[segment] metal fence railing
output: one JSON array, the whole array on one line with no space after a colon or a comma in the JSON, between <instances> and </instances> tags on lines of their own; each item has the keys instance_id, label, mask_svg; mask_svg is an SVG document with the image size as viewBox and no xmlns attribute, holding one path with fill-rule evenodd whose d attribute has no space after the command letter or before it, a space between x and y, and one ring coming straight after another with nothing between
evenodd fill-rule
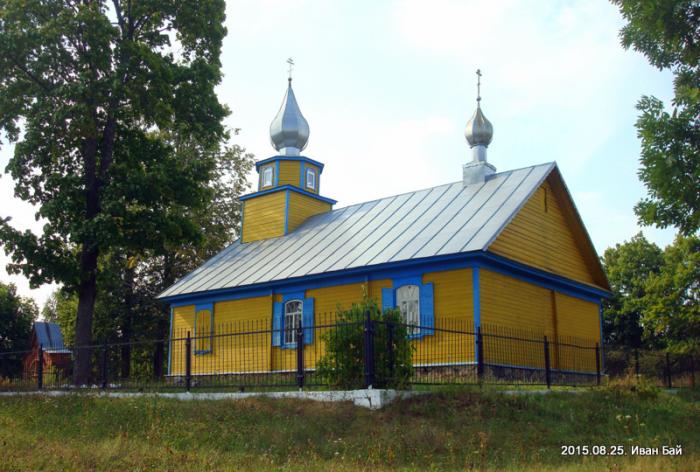
<instances>
[{"instance_id":1,"label":"metal fence railing","mask_svg":"<svg viewBox=\"0 0 700 472\"><path fill-rule=\"evenodd\" d=\"M174 331L168 339L124 342L103 342L78 347L91 357L92 368L86 384L76 388L72 379L75 347L55 349L48 345L22 351L0 352L0 390L72 389L79 388L135 390L199 389L242 390L257 389L328 388L337 387L318 366L325 362L326 370L340 369L351 361L355 362L356 387L395 385L399 371L405 376L403 385L458 384L492 383L498 384L567 385L599 385L609 378L633 373L651 378L660 385L668 387L695 386L695 364L694 357L608 347L604 350L594 341L483 324L475 329L468 317L440 317L434 326L415 326L368 318L350 322L337 320L335 314L316 315L314 327L273 328L269 320L221 324L203 335L186 328ZM327 343L331 336L356 336L341 352L329 357ZM395 349L400 336L408 337L410 364L407 371Z\"/></svg>"}]
</instances>

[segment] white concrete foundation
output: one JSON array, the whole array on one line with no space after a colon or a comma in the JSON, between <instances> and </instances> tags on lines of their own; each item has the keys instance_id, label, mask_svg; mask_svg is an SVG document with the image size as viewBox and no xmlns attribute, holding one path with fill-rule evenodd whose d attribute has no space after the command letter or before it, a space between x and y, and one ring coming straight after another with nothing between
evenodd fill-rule
<instances>
[{"instance_id":1,"label":"white concrete foundation","mask_svg":"<svg viewBox=\"0 0 700 472\"><path fill-rule=\"evenodd\" d=\"M167 398L181 400L235 400L258 397L275 398L288 398L332 402L343 402L350 401L358 406L374 410L382 408L398 398L406 398L420 394L421 392L404 391L377 389L365 389L361 390L333 391L298 391L276 392L223 392L197 393L187 392L181 393L147 392L114 392L110 391L102 392L54 391L10 392L0 392L0 396L42 395L51 396L86 395L98 397L121 398L152 397Z\"/></svg>"}]
</instances>

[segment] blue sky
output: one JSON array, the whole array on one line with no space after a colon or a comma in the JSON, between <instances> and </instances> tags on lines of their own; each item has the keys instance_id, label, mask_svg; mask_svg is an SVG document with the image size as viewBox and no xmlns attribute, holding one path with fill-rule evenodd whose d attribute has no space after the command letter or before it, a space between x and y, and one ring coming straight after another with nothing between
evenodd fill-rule
<instances>
[{"instance_id":1,"label":"blue sky","mask_svg":"<svg viewBox=\"0 0 700 472\"><path fill-rule=\"evenodd\" d=\"M326 164L321 180L321 194L338 200L337 207L462 179L461 167L471 156L463 135L464 125L475 109L475 69L482 69L482 109L495 128L488 160L502 171L556 160L598 251L632 237L639 229L632 207L646 192L636 175L640 148L634 126L637 100L646 93L668 101L672 95L672 75L653 69L639 53L622 50L617 34L623 22L615 7L605 1L525 1L418 0L390 1L245 0L227 2L227 34L222 57L225 78L219 89L220 99L234 111L226 123L242 131L234 140L261 159L275 155L269 143L269 125L280 106L286 85L287 57L293 57L296 63L293 86L300 106L311 127L311 136L304 154ZM1 216L12 216L17 227L39 229L31 207L13 199L9 176L0 178ZM22 293L43 302L52 287L29 290L25 279L0 271L0 281L14 281ZM674 231L643 228L645 235L661 246L671 242ZM0 149L0 166L4 169L13 148ZM6 257L2 254L0 264L4 268Z\"/></svg>"}]
</instances>

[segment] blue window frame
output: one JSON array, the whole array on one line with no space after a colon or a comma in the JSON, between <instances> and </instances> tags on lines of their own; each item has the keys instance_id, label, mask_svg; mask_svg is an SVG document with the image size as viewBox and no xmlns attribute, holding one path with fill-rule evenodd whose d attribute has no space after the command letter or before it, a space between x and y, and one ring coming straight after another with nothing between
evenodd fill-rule
<instances>
[{"instance_id":1,"label":"blue window frame","mask_svg":"<svg viewBox=\"0 0 700 472\"><path fill-rule=\"evenodd\" d=\"M304 298L304 292L284 294L282 302L273 302L273 320L272 345L284 348L296 348L296 323L301 322L304 334L304 345L313 344L314 332L314 298Z\"/></svg>"},{"instance_id":2,"label":"blue window frame","mask_svg":"<svg viewBox=\"0 0 700 472\"><path fill-rule=\"evenodd\" d=\"M420 276L392 279L392 288L382 288L382 310L398 308L404 318L404 322L409 326L407 330L410 338L420 338L424 336L434 334L434 289L432 283L423 284Z\"/></svg>"},{"instance_id":3,"label":"blue window frame","mask_svg":"<svg viewBox=\"0 0 700 472\"><path fill-rule=\"evenodd\" d=\"M316 170L312 168L306 168L306 182L305 187L309 189L316 190Z\"/></svg>"},{"instance_id":4,"label":"blue window frame","mask_svg":"<svg viewBox=\"0 0 700 472\"><path fill-rule=\"evenodd\" d=\"M261 174L261 178L260 189L273 186L275 182L275 166L270 165L263 167Z\"/></svg>"},{"instance_id":5,"label":"blue window frame","mask_svg":"<svg viewBox=\"0 0 700 472\"><path fill-rule=\"evenodd\" d=\"M194 333L194 355L200 355L211 354L213 350L214 320L214 315L213 302L206 304L199 304L195 306Z\"/></svg>"}]
</instances>

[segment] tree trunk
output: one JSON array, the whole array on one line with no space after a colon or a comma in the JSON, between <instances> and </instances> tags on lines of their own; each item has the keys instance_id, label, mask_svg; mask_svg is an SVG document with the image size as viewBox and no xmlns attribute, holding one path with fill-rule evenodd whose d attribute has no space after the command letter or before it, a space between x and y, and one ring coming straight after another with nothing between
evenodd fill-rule
<instances>
[{"instance_id":1,"label":"tree trunk","mask_svg":"<svg viewBox=\"0 0 700 472\"><path fill-rule=\"evenodd\" d=\"M124 307L124 317L123 324L121 328L122 333L121 342L128 343L132 342L133 328L133 318L132 313L134 305L134 270L136 269L127 266L124 277L124 288L125 292ZM121 351L121 379L127 379L130 377L132 346L129 344L123 344ZM127 265L131 256L127 253Z\"/></svg>"},{"instance_id":2,"label":"tree trunk","mask_svg":"<svg viewBox=\"0 0 700 472\"><path fill-rule=\"evenodd\" d=\"M75 359L73 377L74 385L87 385L90 381L92 348L86 346L92 345L92 324L97 291L96 282L98 251L96 247L90 248L84 247L81 253L81 272L85 275L79 287L79 297L75 330L75 347L74 351Z\"/></svg>"}]
</instances>

